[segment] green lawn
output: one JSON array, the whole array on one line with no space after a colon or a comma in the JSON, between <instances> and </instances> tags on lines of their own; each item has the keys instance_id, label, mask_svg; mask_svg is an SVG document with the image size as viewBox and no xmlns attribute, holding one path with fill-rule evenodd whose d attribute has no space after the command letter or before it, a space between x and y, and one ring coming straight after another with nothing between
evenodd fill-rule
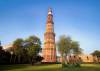
<instances>
[{"instance_id":1,"label":"green lawn","mask_svg":"<svg viewBox=\"0 0 100 71\"><path fill-rule=\"evenodd\" d=\"M19 64L21 65L0 65L0 71L100 71L100 65L98 64L84 64L80 66L82 67L78 68L72 68L74 67L70 68L63 68L62 69L61 64L50 64L46 65L48 64L44 65L46 64L42 65L35 66L27 65L23 65Z\"/></svg>"}]
</instances>

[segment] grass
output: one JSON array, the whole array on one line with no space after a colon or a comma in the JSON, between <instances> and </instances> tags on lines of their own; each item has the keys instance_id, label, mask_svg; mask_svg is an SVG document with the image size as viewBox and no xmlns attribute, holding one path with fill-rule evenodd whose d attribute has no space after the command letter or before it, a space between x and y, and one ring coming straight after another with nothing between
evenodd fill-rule
<instances>
[{"instance_id":1,"label":"grass","mask_svg":"<svg viewBox=\"0 0 100 71\"><path fill-rule=\"evenodd\" d=\"M33 66L26 64L27 65L23 64L25 65L21 64L23 65L19 64L21 65L0 65L0 71L100 71L100 65L98 64L82 64L80 68L77 68L73 67L69 68L65 67L67 68L63 68L62 69L61 64L47 64L35 66Z\"/></svg>"}]
</instances>

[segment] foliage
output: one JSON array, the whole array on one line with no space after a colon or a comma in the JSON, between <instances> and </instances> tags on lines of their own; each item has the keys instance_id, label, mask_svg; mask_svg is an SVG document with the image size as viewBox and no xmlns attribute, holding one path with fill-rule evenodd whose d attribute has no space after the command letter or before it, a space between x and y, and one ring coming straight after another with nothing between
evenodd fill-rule
<instances>
[{"instance_id":1,"label":"foliage","mask_svg":"<svg viewBox=\"0 0 100 71\"><path fill-rule=\"evenodd\" d=\"M26 50L27 49L29 57L30 57L30 61L32 64L36 62L37 60L34 59L37 58L39 51L40 53L41 47L41 42L39 38L35 36L31 36L25 40L26 45L25 46Z\"/></svg>"},{"instance_id":2,"label":"foliage","mask_svg":"<svg viewBox=\"0 0 100 71\"><path fill-rule=\"evenodd\" d=\"M41 42L39 38L35 36L30 36L30 37L25 40L25 41L29 43L29 44L26 45L26 47L28 51L29 56L33 56L34 54L34 56L38 54L41 49Z\"/></svg>"},{"instance_id":3,"label":"foliage","mask_svg":"<svg viewBox=\"0 0 100 71\"><path fill-rule=\"evenodd\" d=\"M67 37L64 35L60 37L60 39L57 44L58 45L58 49L60 52L62 56L67 53L69 53L69 49L71 48L71 38L69 37Z\"/></svg>"},{"instance_id":4,"label":"foliage","mask_svg":"<svg viewBox=\"0 0 100 71\"><path fill-rule=\"evenodd\" d=\"M78 64L80 63L77 63L71 56L68 55L74 54L75 55L80 54L82 50L81 49L78 42L77 41L73 41L69 36L67 37L64 35L62 35L59 40L57 44L58 45L58 49L62 57L62 66L68 66L66 65L67 63L69 67L69 65L73 65L74 64L76 66L80 65ZM70 56L68 58L65 57ZM76 57L76 59L77 59L77 58ZM72 60L73 60L73 61L72 62Z\"/></svg>"},{"instance_id":5,"label":"foliage","mask_svg":"<svg viewBox=\"0 0 100 71\"><path fill-rule=\"evenodd\" d=\"M4 51L2 46L0 44L0 64L9 64L10 57L10 53L6 51Z\"/></svg>"},{"instance_id":6,"label":"foliage","mask_svg":"<svg viewBox=\"0 0 100 71\"><path fill-rule=\"evenodd\" d=\"M73 51L73 54L81 54L82 53L82 49L80 47L79 43L76 41L72 41L71 43L71 47Z\"/></svg>"},{"instance_id":7,"label":"foliage","mask_svg":"<svg viewBox=\"0 0 100 71\"><path fill-rule=\"evenodd\" d=\"M100 51L99 50L95 50L92 54L93 55L100 57Z\"/></svg>"},{"instance_id":8,"label":"foliage","mask_svg":"<svg viewBox=\"0 0 100 71\"><path fill-rule=\"evenodd\" d=\"M97 59L94 59L95 63L100 63L100 51L98 50L96 50L92 53L91 54L95 57L97 57Z\"/></svg>"},{"instance_id":9,"label":"foliage","mask_svg":"<svg viewBox=\"0 0 100 71\"><path fill-rule=\"evenodd\" d=\"M3 61L6 62L7 60L7 62L12 64L12 63L16 64L14 63L20 63L18 64L25 63L29 63L33 64L38 62L42 62L40 61L44 58L40 56L39 53L41 50L41 43L40 39L36 36L30 36L30 37L24 40L21 38L16 39L13 43L13 46L10 48L5 52L2 48L2 46L0 46L0 61L3 62Z\"/></svg>"}]
</instances>

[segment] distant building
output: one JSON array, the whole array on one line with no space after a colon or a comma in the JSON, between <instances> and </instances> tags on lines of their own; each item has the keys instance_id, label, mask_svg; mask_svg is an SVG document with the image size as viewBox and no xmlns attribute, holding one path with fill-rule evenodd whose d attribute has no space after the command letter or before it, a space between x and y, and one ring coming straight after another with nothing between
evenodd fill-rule
<instances>
[{"instance_id":1,"label":"distant building","mask_svg":"<svg viewBox=\"0 0 100 71\"><path fill-rule=\"evenodd\" d=\"M95 63L98 62L96 63L100 62L100 60L98 60L97 56L95 56L87 54L81 54L77 56L78 60L79 60L83 63ZM62 62L62 57L58 57L57 60L57 62ZM74 58L75 59L74 55L73 57L72 55L71 58ZM70 56L68 56L65 58L69 57L70 58Z\"/></svg>"},{"instance_id":2,"label":"distant building","mask_svg":"<svg viewBox=\"0 0 100 71\"><path fill-rule=\"evenodd\" d=\"M12 47L14 45L11 43L9 44L3 45L3 49L8 49Z\"/></svg>"}]
</instances>

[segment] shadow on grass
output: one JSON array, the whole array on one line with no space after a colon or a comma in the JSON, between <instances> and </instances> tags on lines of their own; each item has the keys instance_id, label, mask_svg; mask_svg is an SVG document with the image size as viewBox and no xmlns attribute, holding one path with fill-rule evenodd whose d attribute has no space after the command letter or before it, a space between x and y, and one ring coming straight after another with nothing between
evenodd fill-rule
<instances>
[{"instance_id":1,"label":"shadow on grass","mask_svg":"<svg viewBox=\"0 0 100 71\"><path fill-rule=\"evenodd\" d=\"M57 64L47 64L33 65L33 66L29 64L17 64L15 65L0 65L0 71L58 71L59 69L61 66L59 68L59 65Z\"/></svg>"},{"instance_id":2,"label":"shadow on grass","mask_svg":"<svg viewBox=\"0 0 100 71\"><path fill-rule=\"evenodd\" d=\"M19 69L23 68L28 67L28 65L24 65L18 64L20 65L17 64L15 65L0 65L0 71L6 71L15 69Z\"/></svg>"}]
</instances>

